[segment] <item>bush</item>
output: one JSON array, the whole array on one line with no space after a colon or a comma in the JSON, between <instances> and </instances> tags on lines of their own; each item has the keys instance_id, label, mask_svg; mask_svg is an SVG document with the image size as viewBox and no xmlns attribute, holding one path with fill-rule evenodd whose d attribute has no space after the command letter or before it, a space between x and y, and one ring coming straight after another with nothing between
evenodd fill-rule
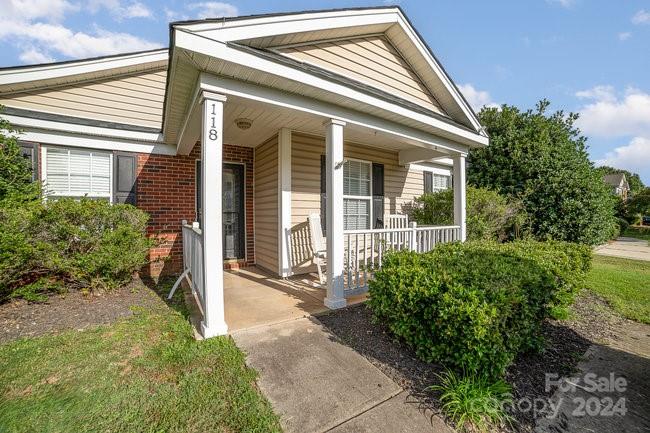
<instances>
[{"instance_id":1,"label":"bush","mask_svg":"<svg viewBox=\"0 0 650 433\"><path fill-rule=\"evenodd\" d=\"M503 240L517 238L522 236L522 227L526 221L519 204L506 198L491 190L483 188L476 188L469 186L467 190L467 240ZM421 225L453 225L453 190L443 190L438 192L425 194L415 199L408 212L411 219Z\"/></svg>"},{"instance_id":2,"label":"bush","mask_svg":"<svg viewBox=\"0 0 650 433\"><path fill-rule=\"evenodd\" d=\"M112 205L105 201L85 199L78 200L63 199L44 203L38 201L12 206L10 202L4 201L0 209L0 301L12 296L20 296L38 300L39 292L50 291L54 286L91 290L115 288L129 281L134 273L146 263L148 251L152 245L145 232L148 216L142 211L130 205Z\"/></svg>"},{"instance_id":3,"label":"bush","mask_svg":"<svg viewBox=\"0 0 650 433\"><path fill-rule=\"evenodd\" d=\"M430 253L420 254L405 251L386 254L381 268L370 282L370 296L369 305L377 318L387 324L391 331L413 348L422 360L440 362L450 368L498 379L518 353L541 348L541 323L557 309L564 308L571 300L574 293L584 285L584 280L590 265L591 249L585 246L556 242L518 241L506 244L476 241L441 245Z\"/></svg>"}]
</instances>

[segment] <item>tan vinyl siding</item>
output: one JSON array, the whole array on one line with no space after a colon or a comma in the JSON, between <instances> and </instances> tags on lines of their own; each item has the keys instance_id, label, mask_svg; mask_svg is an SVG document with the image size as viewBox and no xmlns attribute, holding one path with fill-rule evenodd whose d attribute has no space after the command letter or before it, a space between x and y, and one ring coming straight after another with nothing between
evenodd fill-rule
<instances>
[{"instance_id":1,"label":"tan vinyl siding","mask_svg":"<svg viewBox=\"0 0 650 433\"><path fill-rule=\"evenodd\" d=\"M368 36L368 37L331 41L318 42L313 44L282 48L278 51L297 60L316 65L359 81L398 96L441 114L445 114L438 102L415 73L411 67L385 38L380 36Z\"/></svg>"},{"instance_id":2,"label":"tan vinyl siding","mask_svg":"<svg viewBox=\"0 0 650 433\"><path fill-rule=\"evenodd\" d=\"M254 178L254 193L255 201L254 205L255 223L255 248L256 264L274 273L278 273L278 140L276 136L256 148L255 147Z\"/></svg>"},{"instance_id":3,"label":"tan vinyl siding","mask_svg":"<svg viewBox=\"0 0 650 433\"><path fill-rule=\"evenodd\" d=\"M166 75L166 70L153 71L98 81L81 83L49 89L43 89L0 96L0 105L30 110L112 122L159 128L161 127Z\"/></svg>"},{"instance_id":4,"label":"tan vinyl siding","mask_svg":"<svg viewBox=\"0 0 650 433\"><path fill-rule=\"evenodd\" d=\"M312 252L310 245L310 237L307 221L308 215L312 213L320 213L320 157L325 151L325 143L324 138L295 133L292 136L292 168L291 172L292 180L292 265L294 274L315 271L311 263ZM406 205L411 202L414 198L423 194L423 176L421 172L398 165L398 153L393 151L369 147L347 142L344 146L344 157L384 164L385 214L403 213Z\"/></svg>"}]
</instances>

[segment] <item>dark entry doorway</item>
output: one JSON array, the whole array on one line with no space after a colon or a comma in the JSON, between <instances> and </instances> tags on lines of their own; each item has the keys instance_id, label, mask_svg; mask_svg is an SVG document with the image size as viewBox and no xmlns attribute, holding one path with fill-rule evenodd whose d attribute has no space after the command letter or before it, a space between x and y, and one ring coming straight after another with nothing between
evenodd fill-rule
<instances>
[{"instance_id":1,"label":"dark entry doorway","mask_svg":"<svg viewBox=\"0 0 650 433\"><path fill-rule=\"evenodd\" d=\"M223 163L222 185L223 193L222 207L223 215L223 253L224 259L245 259L245 214L244 166L240 164Z\"/></svg>"}]
</instances>

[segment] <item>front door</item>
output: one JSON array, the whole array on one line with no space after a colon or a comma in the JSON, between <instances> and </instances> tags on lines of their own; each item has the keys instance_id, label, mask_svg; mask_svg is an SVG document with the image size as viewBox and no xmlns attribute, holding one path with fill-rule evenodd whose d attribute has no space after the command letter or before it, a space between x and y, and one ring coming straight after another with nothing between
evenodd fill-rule
<instances>
[{"instance_id":1,"label":"front door","mask_svg":"<svg viewBox=\"0 0 650 433\"><path fill-rule=\"evenodd\" d=\"M223 170L222 182L223 196L222 204L223 216L223 253L224 259L245 259L245 222L244 199L244 165L236 164L223 163Z\"/></svg>"}]
</instances>

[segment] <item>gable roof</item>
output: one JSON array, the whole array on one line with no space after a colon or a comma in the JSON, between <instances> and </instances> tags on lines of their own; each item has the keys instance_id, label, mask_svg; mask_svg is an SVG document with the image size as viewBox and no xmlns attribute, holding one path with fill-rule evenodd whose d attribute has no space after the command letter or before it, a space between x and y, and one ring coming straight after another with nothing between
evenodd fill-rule
<instances>
[{"instance_id":1,"label":"gable roof","mask_svg":"<svg viewBox=\"0 0 650 433\"><path fill-rule=\"evenodd\" d=\"M606 174L603 178L604 182L614 187L620 187L629 188L626 178L625 173L613 173L611 174Z\"/></svg>"},{"instance_id":2,"label":"gable roof","mask_svg":"<svg viewBox=\"0 0 650 433\"><path fill-rule=\"evenodd\" d=\"M408 60L409 64L441 106L443 113L448 114L453 121L485 136L477 116L428 46L398 6L337 9L256 15L175 22L170 24L171 39L174 39L175 30L187 32L216 41L244 45L261 50L266 50L296 42L315 42L334 38L357 37L372 34L383 34L398 51Z\"/></svg>"}]
</instances>

